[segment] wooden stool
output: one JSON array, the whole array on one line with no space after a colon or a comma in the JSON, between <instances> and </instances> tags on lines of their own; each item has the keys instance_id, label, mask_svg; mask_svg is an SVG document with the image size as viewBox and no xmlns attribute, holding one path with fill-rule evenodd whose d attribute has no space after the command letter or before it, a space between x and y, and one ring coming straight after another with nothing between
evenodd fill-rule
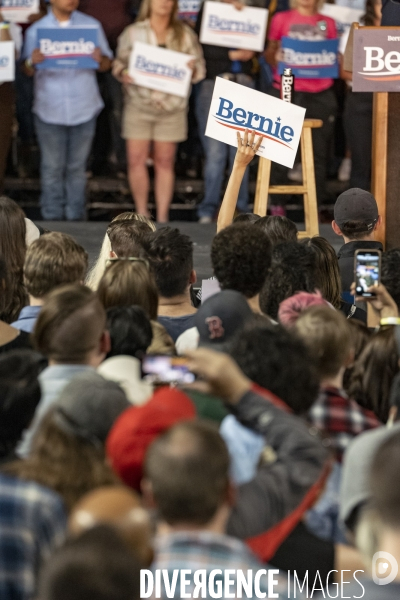
<instances>
[{"instance_id":1,"label":"wooden stool","mask_svg":"<svg viewBox=\"0 0 400 600\"><path fill-rule=\"evenodd\" d=\"M299 231L298 238L311 237L319 234L318 214L316 190L312 138L312 128L320 128L323 124L322 120L314 119L305 119L301 136L301 152L303 185L290 185L270 186L271 160L260 157L257 180L257 184L254 205L254 213L264 217L267 213L268 198L269 194L296 194L303 195L304 203L305 225L305 231Z\"/></svg>"}]
</instances>

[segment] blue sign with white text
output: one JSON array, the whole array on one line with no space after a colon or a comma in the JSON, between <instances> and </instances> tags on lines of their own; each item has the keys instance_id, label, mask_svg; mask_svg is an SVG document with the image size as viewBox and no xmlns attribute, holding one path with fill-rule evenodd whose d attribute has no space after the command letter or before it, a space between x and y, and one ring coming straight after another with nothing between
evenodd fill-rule
<instances>
[{"instance_id":1,"label":"blue sign with white text","mask_svg":"<svg viewBox=\"0 0 400 600\"><path fill-rule=\"evenodd\" d=\"M35 66L39 69L57 69L61 68L70 69L98 69L99 64L92 57L94 51L99 45L99 32L98 27L68 27L66 28L43 28L37 30L37 46L41 52L45 57L45 61Z\"/></svg>"},{"instance_id":2,"label":"blue sign with white text","mask_svg":"<svg viewBox=\"0 0 400 600\"><path fill-rule=\"evenodd\" d=\"M330 39L314 41L296 39L287 37L282 38L281 48L283 56L283 61L278 63L278 73L282 75L284 68L291 68L294 75L300 79L339 78L338 51L338 39Z\"/></svg>"}]
</instances>

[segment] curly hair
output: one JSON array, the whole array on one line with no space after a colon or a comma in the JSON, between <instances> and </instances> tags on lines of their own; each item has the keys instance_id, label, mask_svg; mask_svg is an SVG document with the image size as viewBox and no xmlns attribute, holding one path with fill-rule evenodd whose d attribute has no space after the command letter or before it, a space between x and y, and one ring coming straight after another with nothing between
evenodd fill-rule
<instances>
[{"instance_id":1,"label":"curly hair","mask_svg":"<svg viewBox=\"0 0 400 600\"><path fill-rule=\"evenodd\" d=\"M229 289L241 292L246 298L251 298L260 293L268 274L271 263L271 244L266 233L250 224L241 223L232 225L224 229L215 236L211 249L211 260L214 272L222 290Z\"/></svg>"},{"instance_id":2,"label":"curly hair","mask_svg":"<svg viewBox=\"0 0 400 600\"><path fill-rule=\"evenodd\" d=\"M281 399L297 414L306 413L317 398L319 386L319 382L316 370L311 360L306 347L300 339L280 326L274 326L266 322L265 317L259 316L247 324L235 337L230 353L247 377L260 386L270 391Z\"/></svg>"},{"instance_id":3,"label":"curly hair","mask_svg":"<svg viewBox=\"0 0 400 600\"><path fill-rule=\"evenodd\" d=\"M260 294L260 306L263 313L276 320L278 317L279 306L281 302L297 293L302 291L310 293L314 293L317 287L316 258L313 250L305 245L297 242L286 242L275 247L272 253L272 268L270 273Z\"/></svg>"},{"instance_id":4,"label":"curly hair","mask_svg":"<svg viewBox=\"0 0 400 600\"><path fill-rule=\"evenodd\" d=\"M385 287L396 303L399 309L400 307L400 279L399 275L400 271L400 248L396 248L384 253L383 252L381 267L381 280Z\"/></svg>"}]
</instances>

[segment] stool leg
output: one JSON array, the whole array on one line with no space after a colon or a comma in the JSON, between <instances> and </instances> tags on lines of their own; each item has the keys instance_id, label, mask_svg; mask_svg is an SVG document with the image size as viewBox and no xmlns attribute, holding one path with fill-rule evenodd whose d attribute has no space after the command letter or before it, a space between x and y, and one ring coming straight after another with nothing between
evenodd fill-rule
<instances>
[{"instance_id":1,"label":"stool leg","mask_svg":"<svg viewBox=\"0 0 400 600\"><path fill-rule=\"evenodd\" d=\"M268 198L270 177L271 167L271 160L260 157L257 178L257 183L255 197L254 202L254 206L253 213L262 216L266 216L267 212Z\"/></svg>"},{"instance_id":2,"label":"stool leg","mask_svg":"<svg viewBox=\"0 0 400 600\"><path fill-rule=\"evenodd\" d=\"M305 191L303 195L304 201L305 225L305 232L299 237L311 237L315 235L319 235L318 213L316 191L314 164L312 140L312 129L309 127L305 127L302 132L301 139L302 170L303 172L303 184Z\"/></svg>"}]
</instances>

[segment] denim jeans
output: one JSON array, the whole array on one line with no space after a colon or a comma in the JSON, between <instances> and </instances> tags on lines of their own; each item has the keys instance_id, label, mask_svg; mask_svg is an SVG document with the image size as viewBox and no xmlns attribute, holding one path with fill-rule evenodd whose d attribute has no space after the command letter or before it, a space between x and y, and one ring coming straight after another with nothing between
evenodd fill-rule
<instances>
[{"instance_id":1,"label":"denim jeans","mask_svg":"<svg viewBox=\"0 0 400 600\"><path fill-rule=\"evenodd\" d=\"M68 126L45 123L35 115L35 126L41 154L41 209L43 220L83 220L85 216L86 165L95 132L96 117L85 123L74 126Z\"/></svg>"},{"instance_id":2,"label":"denim jeans","mask_svg":"<svg viewBox=\"0 0 400 600\"><path fill-rule=\"evenodd\" d=\"M204 79L198 86L196 102L196 115L198 123L200 138L202 142L205 154L205 169L204 173L205 187L205 193L204 198L198 208L198 213L199 217L207 216L212 217L217 210L220 204L221 194L221 188L224 180L227 161L229 160L229 168L232 168L236 153L236 148L211 138L204 135L205 131L214 87L214 80L208 79ZM241 212L248 212L248 171L247 169L239 192L237 207Z\"/></svg>"}]
</instances>

